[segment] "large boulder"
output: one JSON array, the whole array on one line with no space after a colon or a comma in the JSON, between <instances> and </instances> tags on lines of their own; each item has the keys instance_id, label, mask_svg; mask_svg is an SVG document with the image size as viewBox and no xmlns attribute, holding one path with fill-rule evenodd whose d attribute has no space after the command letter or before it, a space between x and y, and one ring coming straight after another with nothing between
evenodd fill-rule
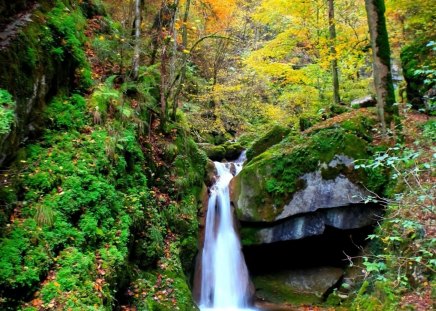
<instances>
[{"instance_id":1,"label":"large boulder","mask_svg":"<svg viewBox=\"0 0 436 311\"><path fill-rule=\"evenodd\" d=\"M369 190L379 192L385 183L383 174L376 174L354 169L354 159L366 159L371 155L370 140L370 131L375 120L358 114L340 124L335 124L328 128L323 128L298 136L290 135L281 142L251 160L231 182L231 196L238 218L242 223L241 238L245 244L259 244L298 239L323 233L326 226L342 229L351 229L364 227L375 223L377 210L361 203L369 194Z\"/></svg>"}]
</instances>

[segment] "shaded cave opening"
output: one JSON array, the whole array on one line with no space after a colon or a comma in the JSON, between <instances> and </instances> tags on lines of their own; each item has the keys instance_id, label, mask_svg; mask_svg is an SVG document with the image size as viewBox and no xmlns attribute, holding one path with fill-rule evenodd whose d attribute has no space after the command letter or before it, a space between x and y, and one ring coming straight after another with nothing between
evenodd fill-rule
<instances>
[{"instance_id":1,"label":"shaded cave opening","mask_svg":"<svg viewBox=\"0 0 436 311\"><path fill-rule=\"evenodd\" d=\"M296 240L283 241L244 247L243 251L245 259L255 290L255 298L260 304L260 309L263 310L262 303L283 304L313 304L323 303L334 290L339 289L344 282L349 282L359 274L361 270L356 263L361 258L362 252L368 241L367 236L374 232L375 224L361 228L344 230L326 226L323 234Z\"/></svg>"},{"instance_id":2,"label":"shaded cave opening","mask_svg":"<svg viewBox=\"0 0 436 311\"><path fill-rule=\"evenodd\" d=\"M318 267L323 266L330 266L344 268L350 264L349 257L353 258L359 255L367 242L367 236L375 231L373 226L367 226L363 228L344 230L326 226L323 234L304 238L298 240L282 241L273 243L250 246L246 246L243 250L246 262L250 272L254 275L266 273L275 272L286 269L301 269Z\"/></svg>"}]
</instances>

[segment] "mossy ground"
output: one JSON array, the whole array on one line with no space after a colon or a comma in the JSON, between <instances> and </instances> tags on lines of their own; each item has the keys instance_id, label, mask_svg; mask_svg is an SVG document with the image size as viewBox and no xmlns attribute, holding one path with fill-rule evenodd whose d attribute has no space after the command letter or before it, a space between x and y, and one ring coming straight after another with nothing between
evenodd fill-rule
<instances>
[{"instance_id":1,"label":"mossy ground","mask_svg":"<svg viewBox=\"0 0 436 311\"><path fill-rule=\"evenodd\" d=\"M2 172L0 203L8 207L1 212L0 271L0 309L5 310L37 310L44 308L59 310L82 310L90 308L97 310L112 310L121 304L134 305L143 310L190 310L194 308L188 281L197 247L199 195L201 191L207 157L189 136L186 122L182 114L162 132L156 122L147 125L151 112L140 105L156 102L153 97L158 81L151 67L138 83L138 90L129 98L126 85L115 85L114 79L106 79L85 97L85 91L93 82L85 48L89 49L89 33L85 37L84 30L88 23L80 6L70 6L70 2L56 1L54 7L35 13L47 23L31 24L23 30L22 37L34 41L36 48L30 43L23 66L36 67L43 73L54 69L50 67L38 67L43 60L39 45L50 52L51 59L61 61L72 60L75 91L53 87L51 95L57 94L40 115L45 127L38 137L18 151L15 161ZM147 284L147 297L144 301L135 291L141 282ZM8 56L18 57L12 46ZM12 84L13 93L19 94L19 88ZM10 67L11 73L22 68ZM95 108L97 104L100 108L97 115ZM51 85L56 81L45 81Z\"/></svg>"}]
</instances>

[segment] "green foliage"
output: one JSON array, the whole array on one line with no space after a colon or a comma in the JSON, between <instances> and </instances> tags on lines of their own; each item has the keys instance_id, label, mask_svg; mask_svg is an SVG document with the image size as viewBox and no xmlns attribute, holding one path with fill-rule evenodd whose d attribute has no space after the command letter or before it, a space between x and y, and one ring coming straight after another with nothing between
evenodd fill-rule
<instances>
[{"instance_id":1,"label":"green foliage","mask_svg":"<svg viewBox=\"0 0 436 311\"><path fill-rule=\"evenodd\" d=\"M179 256L179 243L175 240L166 245L166 256L162 258L158 269L138 276L129 290L130 295L134 303L140 311L159 311L182 310L198 310L191 298L191 293L184 276Z\"/></svg>"},{"instance_id":2,"label":"green foliage","mask_svg":"<svg viewBox=\"0 0 436 311\"><path fill-rule=\"evenodd\" d=\"M85 125L87 118L85 109L86 105L85 99L81 95L75 94L70 98L62 97L58 97L54 98L45 111L46 117L51 121L52 125L52 129L56 130L69 129L79 129Z\"/></svg>"},{"instance_id":3,"label":"green foliage","mask_svg":"<svg viewBox=\"0 0 436 311\"><path fill-rule=\"evenodd\" d=\"M435 101L434 94L430 91L436 84L436 64L432 56L436 51L436 46L434 41L427 42L425 38L423 39L418 39L414 42L404 48L401 53L401 60L403 68L403 72L407 85L407 98L414 109L421 109L430 113L434 113L435 107Z\"/></svg>"},{"instance_id":4,"label":"green foliage","mask_svg":"<svg viewBox=\"0 0 436 311\"><path fill-rule=\"evenodd\" d=\"M399 145L389 148L384 153L379 153L361 164L357 165L367 170L377 170L381 168L387 168L390 173L389 198L383 198L372 196L366 200L373 202L381 202L387 205L386 216L374 233L368 236L371 242L369 251L365 255L363 264L365 276L367 279L354 300L352 310L366 310L370 307L374 310L398 310L399 297L405 292L414 291L422 291L433 278L436 265L433 252L436 241L432 236L426 234L430 225L427 218L435 212L434 195L431 183L426 182L423 176L428 176L434 166L434 155L429 158L427 154L420 149L424 146L432 144L432 137L423 135L423 141L416 140L416 150ZM427 122L422 128L431 128L432 122Z\"/></svg>"},{"instance_id":5,"label":"green foliage","mask_svg":"<svg viewBox=\"0 0 436 311\"><path fill-rule=\"evenodd\" d=\"M80 78L81 86L85 89L92 85L90 66L87 60L84 48L84 44L87 40L83 31L86 25L86 20L80 8L78 7L70 7L60 0L55 0L55 6L47 15L47 24L53 32L53 38L57 39L56 45L51 51L54 56L62 60L66 52L72 55L79 68L76 73Z\"/></svg>"},{"instance_id":6,"label":"green foliage","mask_svg":"<svg viewBox=\"0 0 436 311\"><path fill-rule=\"evenodd\" d=\"M1 240L0 246L2 253L0 260L0 283L2 287L6 287L14 289L30 287L39 281L41 273L46 272L49 267L51 254L50 250L46 249L43 243L39 243L43 233L37 227L36 222L32 219L27 219L19 226L14 227L9 231L7 236Z\"/></svg>"},{"instance_id":7,"label":"green foliage","mask_svg":"<svg viewBox=\"0 0 436 311\"><path fill-rule=\"evenodd\" d=\"M11 129L11 127L15 121L15 102L13 101L12 96L8 91L1 89L0 90L0 135L4 135L9 133Z\"/></svg>"},{"instance_id":8,"label":"green foliage","mask_svg":"<svg viewBox=\"0 0 436 311\"><path fill-rule=\"evenodd\" d=\"M175 141L175 143L180 153L175 158L172 164L174 168L173 174L178 177L176 178L175 185L179 197L183 197L183 194L192 193L197 193L198 195L200 185L202 185L207 161L207 157L205 153L201 151L191 137L187 136L185 131L181 130Z\"/></svg>"},{"instance_id":9,"label":"green foliage","mask_svg":"<svg viewBox=\"0 0 436 311\"><path fill-rule=\"evenodd\" d=\"M434 120L430 120L424 124L423 127L423 133L422 135L424 139L426 139L431 142L435 142L436 140L436 121Z\"/></svg>"},{"instance_id":10,"label":"green foliage","mask_svg":"<svg viewBox=\"0 0 436 311\"><path fill-rule=\"evenodd\" d=\"M86 301L101 304L98 292L87 292L86 288L92 289L94 280L85 266L72 264L82 255L61 262L54 258L59 250L74 247L81 252L105 246L114 251L104 258L105 270L115 272L117 266L127 259L128 251L127 246L133 217L150 202L146 199L147 179L144 175L141 164L143 157L140 147L136 143L134 132L126 129L118 139L116 151L118 160L112 163L105 154L106 143L110 136L106 130L100 130L89 133L78 133L75 128L85 126L84 110L85 102L81 96L75 94L70 98L56 99L48 109L47 114L52 119L55 129L61 129L66 132L47 130L43 142L27 148L28 159L24 163L24 169L22 184L26 205L22 212L22 217L31 217L23 222L15 222L0 244L3 256L0 270L3 288L25 288L34 289L43 275L56 262L57 279L53 280L62 286L53 292L53 282L45 284L41 292L51 299L55 298L69 306L74 306L74 299L81 297L80 304L87 305ZM138 192L134 196L139 203L126 209L122 207L133 197L124 195L126 189L134 189ZM62 297L65 291L79 291L78 296ZM127 156L133 161L127 175ZM71 278L65 283L60 282L64 276ZM78 274L88 279L87 283L80 278ZM107 299L111 297L109 292L103 294ZM153 230L161 236L161 230ZM75 255L65 252L70 256Z\"/></svg>"}]
</instances>

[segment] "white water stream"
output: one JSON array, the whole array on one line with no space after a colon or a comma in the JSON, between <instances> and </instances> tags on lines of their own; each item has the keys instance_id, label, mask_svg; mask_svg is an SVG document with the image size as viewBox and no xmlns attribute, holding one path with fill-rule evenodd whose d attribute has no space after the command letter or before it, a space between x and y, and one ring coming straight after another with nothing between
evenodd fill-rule
<instances>
[{"instance_id":1,"label":"white water stream","mask_svg":"<svg viewBox=\"0 0 436 311\"><path fill-rule=\"evenodd\" d=\"M239 238L235 231L233 215L230 203L229 188L229 183L233 177L232 170L235 175L239 173L245 160L245 153L243 153L238 160L233 163L224 163L214 162L217 172L217 179L210 192L206 221L204 245L202 255L202 263L200 309L204 311L208 310L213 311L248 310L249 298L249 279L248 272L241 249Z\"/></svg>"}]
</instances>

